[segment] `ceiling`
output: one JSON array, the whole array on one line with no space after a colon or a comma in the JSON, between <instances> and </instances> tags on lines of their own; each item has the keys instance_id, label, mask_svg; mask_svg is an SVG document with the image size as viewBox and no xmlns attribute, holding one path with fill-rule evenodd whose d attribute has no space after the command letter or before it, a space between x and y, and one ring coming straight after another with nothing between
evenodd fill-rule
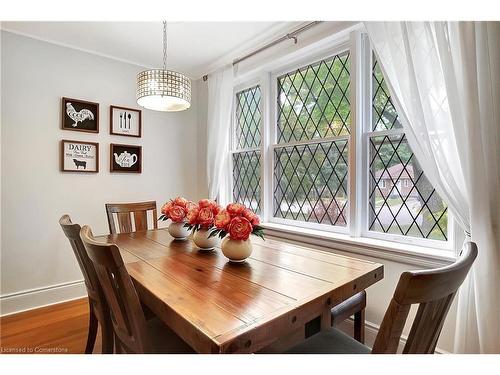
<instances>
[{"instance_id":1,"label":"ceiling","mask_svg":"<svg viewBox=\"0 0 500 375\"><path fill-rule=\"evenodd\" d=\"M288 32L300 26L302 22L168 22L168 68L180 71L194 79L197 79L221 65L229 62L252 49ZM1 22L1 28L13 32L102 55L143 66L162 68L162 22Z\"/></svg>"}]
</instances>

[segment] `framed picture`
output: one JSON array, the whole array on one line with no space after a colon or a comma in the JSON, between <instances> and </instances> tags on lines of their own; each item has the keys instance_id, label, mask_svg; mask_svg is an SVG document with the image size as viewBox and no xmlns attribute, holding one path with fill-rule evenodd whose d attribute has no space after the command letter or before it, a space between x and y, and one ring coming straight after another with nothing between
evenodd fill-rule
<instances>
[{"instance_id":1,"label":"framed picture","mask_svg":"<svg viewBox=\"0 0 500 375\"><path fill-rule=\"evenodd\" d=\"M68 140L61 140L60 151L60 170L63 172L78 172L97 173L99 170L99 143Z\"/></svg>"},{"instance_id":2,"label":"framed picture","mask_svg":"<svg viewBox=\"0 0 500 375\"><path fill-rule=\"evenodd\" d=\"M142 111L135 109L117 106L110 106L110 134L115 135L119 135L137 137L141 137L142 117Z\"/></svg>"},{"instance_id":3,"label":"framed picture","mask_svg":"<svg viewBox=\"0 0 500 375\"><path fill-rule=\"evenodd\" d=\"M142 147L133 145L114 144L110 144L110 172L131 173L142 173Z\"/></svg>"},{"instance_id":4,"label":"framed picture","mask_svg":"<svg viewBox=\"0 0 500 375\"><path fill-rule=\"evenodd\" d=\"M99 104L97 103L63 97L62 100L62 129L65 130L99 133Z\"/></svg>"}]
</instances>

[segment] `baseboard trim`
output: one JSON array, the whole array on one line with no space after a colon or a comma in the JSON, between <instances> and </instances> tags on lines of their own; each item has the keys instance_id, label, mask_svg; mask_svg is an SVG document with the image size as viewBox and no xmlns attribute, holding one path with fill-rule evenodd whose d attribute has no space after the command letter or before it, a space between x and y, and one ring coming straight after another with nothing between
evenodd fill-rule
<instances>
[{"instance_id":1,"label":"baseboard trim","mask_svg":"<svg viewBox=\"0 0 500 375\"><path fill-rule=\"evenodd\" d=\"M18 313L29 310L60 303L84 297L87 295L85 285L83 279L69 282L32 289L6 294L0 296L0 316L5 316Z\"/></svg>"},{"instance_id":2,"label":"baseboard trim","mask_svg":"<svg viewBox=\"0 0 500 375\"><path fill-rule=\"evenodd\" d=\"M365 344L371 348L372 347L378 332L380 326L374 323L365 320ZM342 331L352 336L354 325L354 319L350 318L339 324L338 328ZM406 343L407 336L402 334L398 348L398 352L401 353ZM436 354L450 354L450 352L437 347L435 351Z\"/></svg>"}]
</instances>

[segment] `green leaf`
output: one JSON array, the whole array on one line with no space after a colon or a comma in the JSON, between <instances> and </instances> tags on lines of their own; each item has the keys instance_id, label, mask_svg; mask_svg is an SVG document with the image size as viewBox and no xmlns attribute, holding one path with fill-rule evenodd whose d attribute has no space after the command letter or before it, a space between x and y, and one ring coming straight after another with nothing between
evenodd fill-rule
<instances>
[{"instance_id":1,"label":"green leaf","mask_svg":"<svg viewBox=\"0 0 500 375\"><path fill-rule=\"evenodd\" d=\"M258 232L253 232L253 234L257 236L258 237L259 237L265 241L264 234L262 231L256 231Z\"/></svg>"},{"instance_id":2,"label":"green leaf","mask_svg":"<svg viewBox=\"0 0 500 375\"><path fill-rule=\"evenodd\" d=\"M220 232L221 231L217 229L212 231L211 231L208 237L209 238L217 236Z\"/></svg>"}]
</instances>

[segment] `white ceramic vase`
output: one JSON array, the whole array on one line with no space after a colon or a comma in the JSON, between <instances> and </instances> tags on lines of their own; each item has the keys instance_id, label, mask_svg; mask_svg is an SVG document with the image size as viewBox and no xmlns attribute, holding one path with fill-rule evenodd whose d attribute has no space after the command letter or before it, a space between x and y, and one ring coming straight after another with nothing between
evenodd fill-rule
<instances>
[{"instance_id":1,"label":"white ceramic vase","mask_svg":"<svg viewBox=\"0 0 500 375\"><path fill-rule=\"evenodd\" d=\"M224 255L232 262L237 262L235 263L243 262L251 255L252 251L252 245L250 239L244 240L234 240L227 236L222 241L221 245L221 249Z\"/></svg>"},{"instance_id":2,"label":"white ceramic vase","mask_svg":"<svg viewBox=\"0 0 500 375\"><path fill-rule=\"evenodd\" d=\"M208 238L210 231L202 228L194 232L193 237L193 241L197 247L204 251L208 251L212 250L218 245L219 241L218 237L214 236L210 238Z\"/></svg>"},{"instance_id":3,"label":"white ceramic vase","mask_svg":"<svg viewBox=\"0 0 500 375\"><path fill-rule=\"evenodd\" d=\"M177 222L173 222L169 225L168 230L169 234L176 240L185 240L188 236L190 232L189 232L188 228L184 227L185 222L175 223Z\"/></svg>"}]
</instances>

